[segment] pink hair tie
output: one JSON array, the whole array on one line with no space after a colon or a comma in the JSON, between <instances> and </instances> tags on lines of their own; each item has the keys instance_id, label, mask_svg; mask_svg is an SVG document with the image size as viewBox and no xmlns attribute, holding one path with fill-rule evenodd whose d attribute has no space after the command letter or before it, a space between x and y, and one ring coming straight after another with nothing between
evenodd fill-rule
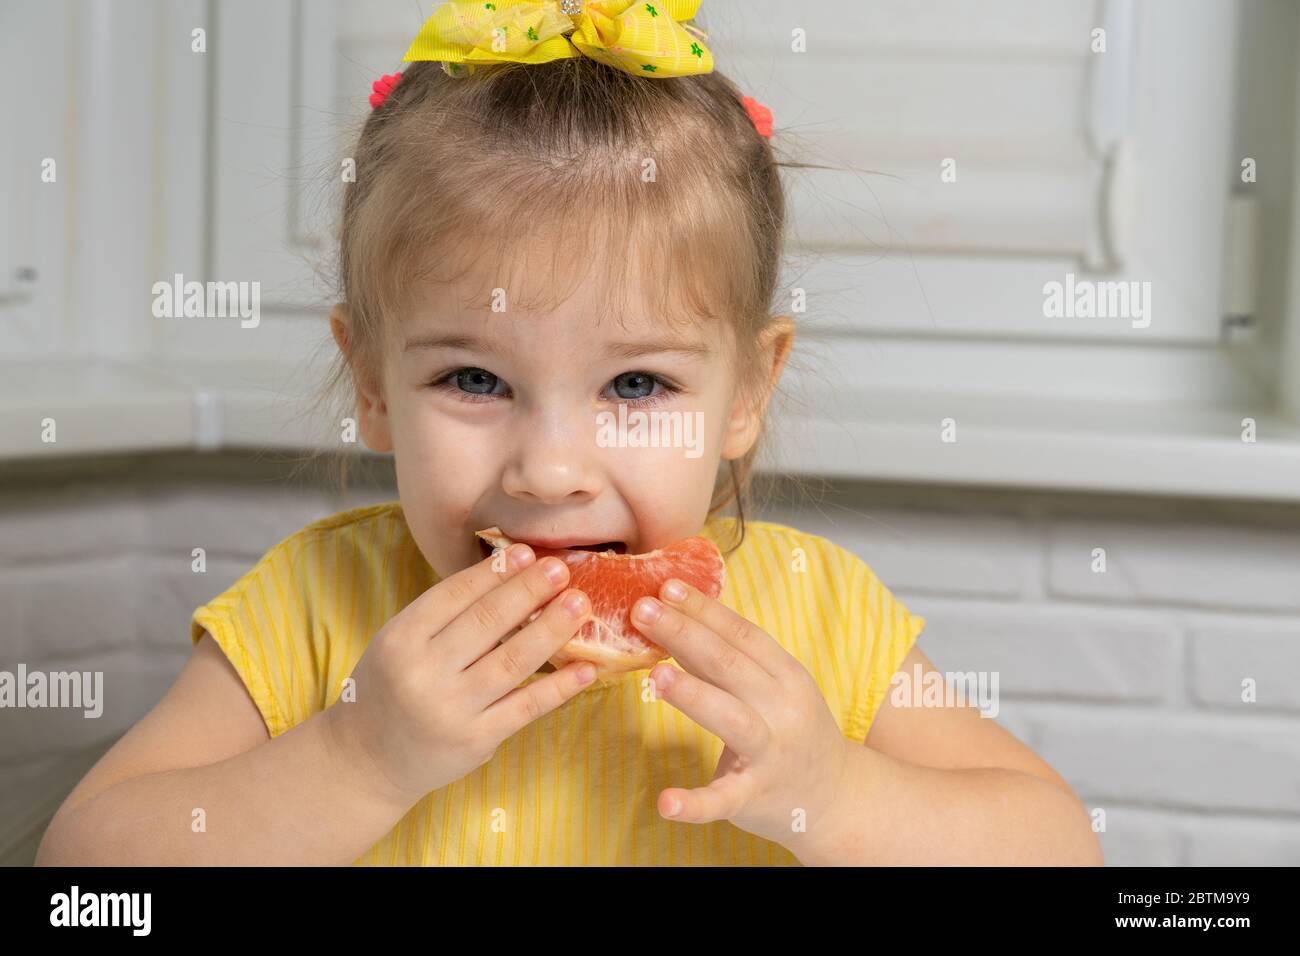
<instances>
[{"instance_id":1,"label":"pink hair tie","mask_svg":"<svg viewBox=\"0 0 1300 956\"><path fill-rule=\"evenodd\" d=\"M382 105L401 78L401 72L388 75L383 75L380 79L373 82L372 87L373 91L369 97L369 102L373 110Z\"/></svg>"},{"instance_id":2,"label":"pink hair tie","mask_svg":"<svg viewBox=\"0 0 1300 956\"><path fill-rule=\"evenodd\" d=\"M757 132L765 138L770 139L773 131L771 110L755 99L747 95L742 97L742 103Z\"/></svg>"}]
</instances>

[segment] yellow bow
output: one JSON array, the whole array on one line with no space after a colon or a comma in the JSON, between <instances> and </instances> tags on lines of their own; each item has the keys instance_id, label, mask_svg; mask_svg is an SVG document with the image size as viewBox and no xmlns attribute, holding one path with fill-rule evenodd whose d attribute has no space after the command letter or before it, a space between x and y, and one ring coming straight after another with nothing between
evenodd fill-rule
<instances>
[{"instance_id":1,"label":"yellow bow","mask_svg":"<svg viewBox=\"0 0 1300 956\"><path fill-rule=\"evenodd\" d=\"M706 74L713 70L712 54L702 42L708 34L684 22L694 18L702 0L494 0L451 0L439 6L425 22L402 61L431 60L442 62L444 71L454 76L468 75L478 65L505 61L537 63L583 55L635 75L660 78Z\"/></svg>"}]
</instances>

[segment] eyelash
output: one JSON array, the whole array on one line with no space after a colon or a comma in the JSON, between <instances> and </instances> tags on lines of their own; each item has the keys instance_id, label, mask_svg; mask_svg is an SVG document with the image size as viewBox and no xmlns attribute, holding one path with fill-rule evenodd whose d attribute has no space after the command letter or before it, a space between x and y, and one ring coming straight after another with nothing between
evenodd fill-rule
<instances>
[{"instance_id":1,"label":"eyelash","mask_svg":"<svg viewBox=\"0 0 1300 956\"><path fill-rule=\"evenodd\" d=\"M427 387L432 389L451 393L456 400L474 404L492 400L504 396L487 395L465 392L457 388L454 383L460 372L468 370L487 371L476 367L465 366L454 369L430 382ZM618 399L619 402L640 407L653 407L679 393L682 389L658 375L637 370L635 374L645 376L663 387L661 391L650 396L634 399Z\"/></svg>"}]
</instances>

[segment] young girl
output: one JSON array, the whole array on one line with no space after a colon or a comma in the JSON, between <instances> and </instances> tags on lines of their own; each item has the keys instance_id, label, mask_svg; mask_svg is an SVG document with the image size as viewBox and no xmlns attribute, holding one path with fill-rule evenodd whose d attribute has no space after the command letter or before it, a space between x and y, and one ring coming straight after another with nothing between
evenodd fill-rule
<instances>
[{"instance_id":1,"label":"young girl","mask_svg":"<svg viewBox=\"0 0 1300 956\"><path fill-rule=\"evenodd\" d=\"M910 707L911 693L890 699L891 679L934 670L914 643L925 621L894 598L863 560L826 539L775 523L743 520L748 481L766 409L793 343L790 316L774 315L785 206L765 110L713 69L702 35L686 26L699 2L498 3L443 5L415 39L405 73L378 81L344 201L340 255L342 300L329 319L363 441L394 458L399 501L337 513L280 541L237 584L193 614L194 656L166 697L89 773L60 810L40 850L45 863L490 864L1097 864L1101 855L1086 812L1066 783L1019 741L970 707ZM637 602L636 626L672 656L656 666L593 682L590 664L545 665L573 635L590 598L567 586L567 566L515 543L503 564L484 554L474 532L495 525L516 541L547 547L615 542L628 553L647 552L700 533L725 553L725 588L716 601L688 586ZM597 440L596 416L622 406L699 423L693 446L661 447ZM540 607L541 616L499 644Z\"/></svg>"}]
</instances>

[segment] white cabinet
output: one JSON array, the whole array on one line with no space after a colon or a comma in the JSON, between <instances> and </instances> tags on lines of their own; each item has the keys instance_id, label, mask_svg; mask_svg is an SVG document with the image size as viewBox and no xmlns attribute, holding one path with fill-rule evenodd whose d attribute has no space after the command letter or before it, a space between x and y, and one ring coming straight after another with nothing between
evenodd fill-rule
<instances>
[{"instance_id":1,"label":"white cabinet","mask_svg":"<svg viewBox=\"0 0 1300 956\"><path fill-rule=\"evenodd\" d=\"M719 57L742 86L773 106L782 146L797 158L853 171L799 170L792 175L793 246L811 253L801 285L811 287L809 323L820 330L932 339L1095 340L1146 347L1156 342L1213 344L1220 338L1224 219L1230 181L1237 5L1213 0L1113 0L1093 3L1076 0L881 0L862 4L772 4L775 16L744 16L748 3L710 4ZM1045 315L1043 286L1073 274L1078 280L1151 284L1151 322L1135 326L1131 316ZM992 378L1005 383L1015 367L987 367Z\"/></svg>"},{"instance_id":2,"label":"white cabinet","mask_svg":"<svg viewBox=\"0 0 1300 956\"><path fill-rule=\"evenodd\" d=\"M778 308L806 294L799 346L774 414L783 443L770 449L764 465L846 476L1275 497L1300 496L1300 433L1274 417L1269 383L1221 341L1228 199L1235 181L1234 120L1242 0L826 0L708 0L700 15L719 68L774 111L778 157L848 169L789 169L789 257ZM0 6L0 64L6 120L23 133L0 146L0 315L5 363L51 356L44 374L1 375L0 449L7 455L118 448L318 444L305 404L334 350L327 326L344 158L368 113L369 82L403 67L400 57L434 5L400 0L145 0L129 4L56 0ZM153 315L151 284L183 279L258 284L260 321ZM1046 289L1077 282L1149 289L1145 314L1052 314ZM35 442L31 416L50 404L11 383L45 383L75 439L55 450ZM1256 417L1267 455L1243 459L1238 423ZM42 187L36 156L59 157L60 185ZM960 448L939 445L940 424L957 419Z\"/></svg>"},{"instance_id":3,"label":"white cabinet","mask_svg":"<svg viewBox=\"0 0 1300 956\"><path fill-rule=\"evenodd\" d=\"M67 34L70 13L61 3L0 3L0 116L4 123L4 134L0 136L0 354L14 356L40 355L61 347L66 333L62 303L66 258L70 240L68 194L76 180L75 141L65 121L73 75Z\"/></svg>"}]
</instances>

